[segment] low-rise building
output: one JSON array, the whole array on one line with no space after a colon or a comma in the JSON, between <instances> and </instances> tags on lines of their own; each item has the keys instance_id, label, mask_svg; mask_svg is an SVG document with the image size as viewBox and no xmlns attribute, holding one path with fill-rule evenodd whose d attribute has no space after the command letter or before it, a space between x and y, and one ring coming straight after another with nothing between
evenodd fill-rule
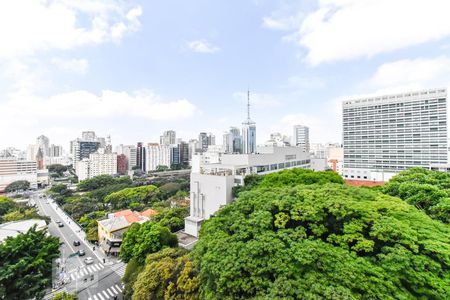
<instances>
[{"instance_id":1,"label":"low-rise building","mask_svg":"<svg viewBox=\"0 0 450 300\"><path fill-rule=\"evenodd\" d=\"M20 160L13 158L2 158L0 161L0 192L4 191L7 186L11 183L15 181L24 180L30 182L30 188L37 188L37 179L38 181L37 172L37 165L36 161Z\"/></svg>"},{"instance_id":2,"label":"low-rise building","mask_svg":"<svg viewBox=\"0 0 450 300\"><path fill-rule=\"evenodd\" d=\"M120 250L120 246L122 242L123 233L127 231L130 226L134 223L143 223L151 219L155 215L158 213L154 210L148 209L142 212L136 212L128 209L109 214L107 219L101 220L98 221L98 237L100 246L103 251L108 254L114 255L118 255Z\"/></svg>"},{"instance_id":3,"label":"low-rise building","mask_svg":"<svg viewBox=\"0 0 450 300\"><path fill-rule=\"evenodd\" d=\"M8 237L15 237L21 234L25 233L34 226L36 226L36 230L42 230L47 228L47 224L46 224L45 220L35 219L30 219L28 220L16 221L0 224L0 245Z\"/></svg>"}]
</instances>

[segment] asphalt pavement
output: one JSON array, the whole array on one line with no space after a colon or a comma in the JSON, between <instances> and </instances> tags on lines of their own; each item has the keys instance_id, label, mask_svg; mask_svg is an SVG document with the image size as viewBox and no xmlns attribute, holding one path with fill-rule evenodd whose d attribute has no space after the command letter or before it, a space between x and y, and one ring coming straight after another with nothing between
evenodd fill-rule
<instances>
[{"instance_id":1,"label":"asphalt pavement","mask_svg":"<svg viewBox=\"0 0 450 300\"><path fill-rule=\"evenodd\" d=\"M94 300L117 299L123 299L122 295L123 287L121 282L121 278L125 271L125 264L113 258L106 257L96 246L91 244L85 240L85 232L50 199L45 197L42 191L36 191L29 197L34 200L41 215L49 216L51 219L48 229L50 234L59 238L61 243L60 251L61 255L59 259L53 264L53 285L54 289L47 295L46 299L52 299L52 296L55 292L64 291L77 294L79 300ZM86 255L82 256L77 255L79 250L84 250ZM80 241L80 246L74 246L74 241ZM92 263L85 261L88 257L92 258ZM57 221L61 222L63 226L58 226Z\"/></svg>"}]
</instances>

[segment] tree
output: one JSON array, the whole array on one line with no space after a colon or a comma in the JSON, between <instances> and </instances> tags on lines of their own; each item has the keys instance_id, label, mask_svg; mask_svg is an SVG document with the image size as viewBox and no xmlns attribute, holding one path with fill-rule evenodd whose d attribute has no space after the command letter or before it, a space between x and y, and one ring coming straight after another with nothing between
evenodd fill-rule
<instances>
[{"instance_id":1,"label":"tree","mask_svg":"<svg viewBox=\"0 0 450 300\"><path fill-rule=\"evenodd\" d=\"M159 189L155 186L151 185L145 186L132 188L128 188L112 193L105 198L105 202L111 204L114 209L131 208L138 208L140 204L144 205L158 200Z\"/></svg>"},{"instance_id":2,"label":"tree","mask_svg":"<svg viewBox=\"0 0 450 300\"><path fill-rule=\"evenodd\" d=\"M435 221L402 200L367 189L356 188L339 184L287 186L281 186L275 181L276 187L261 187L241 193L236 201L220 209L214 217L203 223L199 240L193 251L194 261L199 268L204 299L450 299L450 228L445 224Z\"/></svg>"},{"instance_id":3,"label":"tree","mask_svg":"<svg viewBox=\"0 0 450 300\"><path fill-rule=\"evenodd\" d=\"M78 298L76 294L74 294L63 292L59 292L54 295L53 300L77 300Z\"/></svg>"},{"instance_id":4,"label":"tree","mask_svg":"<svg viewBox=\"0 0 450 300\"><path fill-rule=\"evenodd\" d=\"M184 228L184 220L189 214L189 209L186 207L180 207L178 208L165 208L160 210L157 215L153 216L152 219L154 222L158 222L159 224L168 228L172 232L176 232Z\"/></svg>"},{"instance_id":5,"label":"tree","mask_svg":"<svg viewBox=\"0 0 450 300\"><path fill-rule=\"evenodd\" d=\"M169 169L169 167L165 165L158 165L156 168L156 172L161 172L168 171Z\"/></svg>"},{"instance_id":6,"label":"tree","mask_svg":"<svg viewBox=\"0 0 450 300\"><path fill-rule=\"evenodd\" d=\"M386 184L381 188L382 192L392 196L396 196L400 198L422 210L433 218L441 221L445 223L450 223L450 174L444 172L432 171L421 168L413 168L403 171L395 176Z\"/></svg>"},{"instance_id":7,"label":"tree","mask_svg":"<svg viewBox=\"0 0 450 300\"><path fill-rule=\"evenodd\" d=\"M143 262L147 254L153 253L158 251L165 247L175 247L177 244L177 237L169 231L169 229L151 221L148 221L141 224L137 223L133 223L124 235L120 251L120 256L126 263L132 258L136 258L138 261Z\"/></svg>"},{"instance_id":8,"label":"tree","mask_svg":"<svg viewBox=\"0 0 450 300\"><path fill-rule=\"evenodd\" d=\"M133 294L133 286L140 272L144 269L145 265L143 264L135 258L131 258L127 263L124 275L122 279L122 281L124 284L124 289L123 293L125 299L131 299L131 298Z\"/></svg>"},{"instance_id":9,"label":"tree","mask_svg":"<svg viewBox=\"0 0 450 300\"><path fill-rule=\"evenodd\" d=\"M58 238L48 236L46 230L37 231L35 226L26 233L20 234L14 238L8 237L0 246L0 299L29 299L31 298L42 299L45 294L45 289L51 285L52 260L59 256L59 242Z\"/></svg>"},{"instance_id":10,"label":"tree","mask_svg":"<svg viewBox=\"0 0 450 300\"><path fill-rule=\"evenodd\" d=\"M77 188L80 191L89 191L93 190L110 185L114 184L116 182L112 176L108 175L100 175L94 177L90 179L83 180L78 183Z\"/></svg>"},{"instance_id":11,"label":"tree","mask_svg":"<svg viewBox=\"0 0 450 300\"><path fill-rule=\"evenodd\" d=\"M64 175L62 174L68 170L67 166L66 166L59 164L53 164L46 167L48 168L49 173L57 174L58 177L60 177Z\"/></svg>"},{"instance_id":12,"label":"tree","mask_svg":"<svg viewBox=\"0 0 450 300\"><path fill-rule=\"evenodd\" d=\"M5 192L8 193L24 190L28 190L30 187L30 182L29 182L25 180L19 180L11 183L5 188Z\"/></svg>"},{"instance_id":13,"label":"tree","mask_svg":"<svg viewBox=\"0 0 450 300\"><path fill-rule=\"evenodd\" d=\"M198 277L198 273L185 250L179 249L167 248L155 253L147 256L145 268L138 275L133 286L133 300L144 299L157 299L176 300L187 299L191 300L200 299L199 291L200 281Z\"/></svg>"},{"instance_id":14,"label":"tree","mask_svg":"<svg viewBox=\"0 0 450 300\"><path fill-rule=\"evenodd\" d=\"M15 208L16 208L16 203L11 199L6 197L0 196L0 216L2 216Z\"/></svg>"}]
</instances>

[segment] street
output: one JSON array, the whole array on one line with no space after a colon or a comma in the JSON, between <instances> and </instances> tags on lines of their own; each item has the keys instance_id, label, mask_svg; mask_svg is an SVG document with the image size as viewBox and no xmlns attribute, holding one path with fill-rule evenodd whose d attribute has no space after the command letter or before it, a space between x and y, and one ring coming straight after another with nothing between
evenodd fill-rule
<instances>
[{"instance_id":1,"label":"street","mask_svg":"<svg viewBox=\"0 0 450 300\"><path fill-rule=\"evenodd\" d=\"M53 280L54 292L63 291L77 294L79 300L95 300L116 299L122 299L122 293L123 287L121 282L121 278L125 271L125 264L119 261L115 258L107 257L94 245L85 240L85 234L79 226L68 216L50 199L45 196L42 191L37 191L30 194L30 199L35 202L41 215L49 216L51 219L48 229L49 233L54 236L59 237L61 244L60 250L61 254L60 258L55 263L53 269ZM85 256L78 256L78 250L85 250ZM79 241L80 245L76 246L74 241ZM52 293L45 299L52 299ZM64 226L58 226L57 222L61 222Z\"/></svg>"}]
</instances>

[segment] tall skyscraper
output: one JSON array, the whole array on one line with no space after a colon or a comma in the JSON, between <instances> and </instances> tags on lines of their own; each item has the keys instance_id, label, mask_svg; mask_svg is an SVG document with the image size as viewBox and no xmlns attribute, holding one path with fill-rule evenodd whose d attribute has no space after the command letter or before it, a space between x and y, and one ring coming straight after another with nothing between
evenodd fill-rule
<instances>
[{"instance_id":1,"label":"tall skyscraper","mask_svg":"<svg viewBox=\"0 0 450 300\"><path fill-rule=\"evenodd\" d=\"M227 153L242 153L242 135L241 137L239 128L234 127L230 127L230 128L229 132L224 133L223 138L224 152Z\"/></svg>"},{"instance_id":2,"label":"tall skyscraper","mask_svg":"<svg viewBox=\"0 0 450 300\"><path fill-rule=\"evenodd\" d=\"M162 136L160 136L160 144L163 145L171 145L176 144L176 132L172 130L167 130L169 131L164 131Z\"/></svg>"},{"instance_id":3,"label":"tall skyscraper","mask_svg":"<svg viewBox=\"0 0 450 300\"><path fill-rule=\"evenodd\" d=\"M171 146L161 145L160 145L156 143L149 143L147 146L147 151L146 170L148 171L152 171L157 170L158 166L165 166L169 168L171 167Z\"/></svg>"},{"instance_id":4,"label":"tall skyscraper","mask_svg":"<svg viewBox=\"0 0 450 300\"><path fill-rule=\"evenodd\" d=\"M49 156L49 138L43 135L42 135L38 137L36 142L37 146L41 149L43 157L44 156Z\"/></svg>"},{"instance_id":5,"label":"tall skyscraper","mask_svg":"<svg viewBox=\"0 0 450 300\"><path fill-rule=\"evenodd\" d=\"M431 89L428 90L347 100L343 102L343 118L344 178L357 180L386 181L400 171L413 167L428 167L433 164L447 164L447 91L443 89Z\"/></svg>"},{"instance_id":6,"label":"tall skyscraper","mask_svg":"<svg viewBox=\"0 0 450 300\"><path fill-rule=\"evenodd\" d=\"M302 147L305 152L309 152L310 150L309 132L309 128L307 126L299 125L295 125L293 128L293 138L292 136L293 142L292 140L293 146L295 146Z\"/></svg>"},{"instance_id":7,"label":"tall skyscraper","mask_svg":"<svg viewBox=\"0 0 450 300\"><path fill-rule=\"evenodd\" d=\"M146 172L146 150L142 142L138 142L137 144L136 151L136 166L142 171Z\"/></svg>"},{"instance_id":8,"label":"tall skyscraper","mask_svg":"<svg viewBox=\"0 0 450 300\"><path fill-rule=\"evenodd\" d=\"M213 145L215 145L215 136L211 133L201 132L199 135L199 140L201 151L205 152L208 148L208 146Z\"/></svg>"},{"instance_id":9,"label":"tall skyscraper","mask_svg":"<svg viewBox=\"0 0 450 300\"><path fill-rule=\"evenodd\" d=\"M256 123L251 120L250 115L250 93L248 90L247 114L247 118L242 124L242 153L247 154L252 153L256 153Z\"/></svg>"}]
</instances>

